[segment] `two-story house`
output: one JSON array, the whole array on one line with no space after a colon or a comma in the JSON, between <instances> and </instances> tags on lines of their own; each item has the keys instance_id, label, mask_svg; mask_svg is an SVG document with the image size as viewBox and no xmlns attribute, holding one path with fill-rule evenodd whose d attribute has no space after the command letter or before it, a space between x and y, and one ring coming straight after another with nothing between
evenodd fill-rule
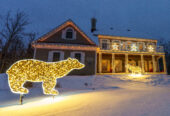
<instances>
[{"instance_id":1,"label":"two-story house","mask_svg":"<svg viewBox=\"0 0 170 116\"><path fill-rule=\"evenodd\" d=\"M85 64L85 68L84 68L80 70L75 70L70 73L72 75L92 75L96 74L96 51L97 47L95 43L75 24L72 20L68 20L56 28L52 30L37 40L32 42L32 46L34 49L34 59L37 59L49 62L54 62L63 60L68 58L69 57L78 59L81 63Z\"/></svg>"},{"instance_id":2,"label":"two-story house","mask_svg":"<svg viewBox=\"0 0 170 116\"><path fill-rule=\"evenodd\" d=\"M73 71L71 74L76 75L83 75L106 74L125 74L130 73L126 65L129 64L141 67L143 74L166 74L166 67L165 54L162 47L157 45L157 40L136 38L124 37L113 36L107 35L97 34L98 41L99 41L98 45L92 41L93 37L91 38L87 35L72 21L68 20L66 22L49 32L32 43L32 47L34 48L34 58L37 59L51 62L63 60L69 58L67 57L72 57L77 59L81 62L85 64L85 68L78 70ZM95 18L92 21L92 27L91 32L95 31Z\"/></svg>"}]
</instances>

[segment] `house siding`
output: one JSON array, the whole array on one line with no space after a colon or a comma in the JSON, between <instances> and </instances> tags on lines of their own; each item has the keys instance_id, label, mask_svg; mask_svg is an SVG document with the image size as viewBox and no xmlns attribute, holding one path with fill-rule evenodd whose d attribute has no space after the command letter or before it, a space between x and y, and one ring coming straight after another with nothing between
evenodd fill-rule
<instances>
[{"instance_id":1,"label":"house siding","mask_svg":"<svg viewBox=\"0 0 170 116\"><path fill-rule=\"evenodd\" d=\"M76 30L75 29L73 26L69 25L67 26L61 30L57 32L53 35L49 37L43 41L39 41L37 42L46 43L58 43L69 44L67 43L72 44L89 45L93 45L87 40ZM62 38L62 31L66 29L67 28L69 27L72 27L76 32L76 39L74 40L67 40Z\"/></svg>"},{"instance_id":2,"label":"house siding","mask_svg":"<svg viewBox=\"0 0 170 116\"><path fill-rule=\"evenodd\" d=\"M95 51L84 51L76 50L79 52L84 52L85 54L85 63L84 61L85 67L83 69L79 70L74 70L68 75L94 75L95 73L96 66L95 65L95 59L96 61L95 57L96 53ZM63 51L64 53L64 59L68 59L66 58L71 57L71 52L75 52L75 50L66 50L50 49L37 49L36 52L35 59L46 61L48 61L48 53L51 51Z\"/></svg>"}]
</instances>

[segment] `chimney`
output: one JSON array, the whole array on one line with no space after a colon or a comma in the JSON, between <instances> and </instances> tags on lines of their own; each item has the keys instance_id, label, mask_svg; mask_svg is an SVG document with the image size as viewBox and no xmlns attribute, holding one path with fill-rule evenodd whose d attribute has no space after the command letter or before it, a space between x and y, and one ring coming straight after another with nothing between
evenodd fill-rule
<instances>
[{"instance_id":1,"label":"chimney","mask_svg":"<svg viewBox=\"0 0 170 116\"><path fill-rule=\"evenodd\" d=\"M96 31L96 22L97 22L96 18L92 17L94 18L91 18L91 32L94 33L92 32Z\"/></svg>"}]
</instances>

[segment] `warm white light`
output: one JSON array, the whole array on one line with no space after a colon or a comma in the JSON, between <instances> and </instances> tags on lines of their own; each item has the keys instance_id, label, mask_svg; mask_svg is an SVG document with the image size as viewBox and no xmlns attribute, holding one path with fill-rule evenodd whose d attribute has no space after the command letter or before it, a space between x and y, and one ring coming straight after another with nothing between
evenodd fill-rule
<instances>
[{"instance_id":1,"label":"warm white light","mask_svg":"<svg viewBox=\"0 0 170 116\"><path fill-rule=\"evenodd\" d=\"M128 68L128 71L129 69L132 73L133 74L141 74L142 72L142 71L141 67L137 66L133 66L133 65L128 64L127 63L126 68Z\"/></svg>"},{"instance_id":2,"label":"warm white light","mask_svg":"<svg viewBox=\"0 0 170 116\"><path fill-rule=\"evenodd\" d=\"M62 96L58 96L56 97L51 97L45 98L40 101L40 103L47 104L51 102L51 103L58 102L59 102L65 99L66 98Z\"/></svg>"},{"instance_id":3,"label":"warm white light","mask_svg":"<svg viewBox=\"0 0 170 116\"><path fill-rule=\"evenodd\" d=\"M8 74L8 80L9 86L12 92L15 93L23 94L27 94L29 91L28 89L23 87L23 86L26 81L35 82L42 82L42 86L44 94L58 95L58 91L56 89L55 91L56 81L57 78L61 78L65 76L70 72L75 69L82 69L85 65L81 63L76 59L72 58L68 58L67 60L63 60L58 62L46 62L38 60L32 59L20 60L15 63L8 69L6 73Z\"/></svg>"},{"instance_id":4,"label":"warm white light","mask_svg":"<svg viewBox=\"0 0 170 116\"><path fill-rule=\"evenodd\" d=\"M137 47L136 44L132 44L131 47L131 51L137 51Z\"/></svg>"},{"instance_id":5,"label":"warm white light","mask_svg":"<svg viewBox=\"0 0 170 116\"><path fill-rule=\"evenodd\" d=\"M148 75L142 75L142 71L141 67L137 66L133 66L133 65L128 64L127 63L126 68L128 68L128 71L129 69L132 73L129 75L127 75L129 76L123 79L124 80L131 80L142 81L146 81L146 78L150 76Z\"/></svg>"},{"instance_id":6,"label":"warm white light","mask_svg":"<svg viewBox=\"0 0 170 116\"><path fill-rule=\"evenodd\" d=\"M149 52L154 52L154 49L152 45L149 45L148 48Z\"/></svg>"},{"instance_id":7,"label":"warm white light","mask_svg":"<svg viewBox=\"0 0 170 116\"><path fill-rule=\"evenodd\" d=\"M114 50L118 50L119 48L117 47L119 47L115 42L112 46L113 51Z\"/></svg>"},{"instance_id":8,"label":"warm white light","mask_svg":"<svg viewBox=\"0 0 170 116\"><path fill-rule=\"evenodd\" d=\"M142 74L130 74L131 77L136 77L137 78L142 76Z\"/></svg>"}]
</instances>

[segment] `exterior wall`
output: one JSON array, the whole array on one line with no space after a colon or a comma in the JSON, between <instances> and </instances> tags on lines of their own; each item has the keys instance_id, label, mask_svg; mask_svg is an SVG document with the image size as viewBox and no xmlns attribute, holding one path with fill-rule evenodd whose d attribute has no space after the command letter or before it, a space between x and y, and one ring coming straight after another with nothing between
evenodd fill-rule
<instances>
[{"instance_id":1,"label":"exterior wall","mask_svg":"<svg viewBox=\"0 0 170 116\"><path fill-rule=\"evenodd\" d=\"M96 52L94 51L77 51L80 52L84 52L85 54L85 66L84 68L80 70L76 70L72 71L69 75L94 75L95 73L95 68L96 68L95 64L96 66L95 61L96 59L95 58ZM53 50L57 51L61 51L61 50L53 49L36 49L36 52L35 59L43 60L44 61L48 61L48 53L51 51L55 51ZM66 58L71 57L71 52L73 52L76 50L62 50L64 52L64 59L68 59Z\"/></svg>"},{"instance_id":2,"label":"exterior wall","mask_svg":"<svg viewBox=\"0 0 170 116\"><path fill-rule=\"evenodd\" d=\"M70 27L72 27L74 30L74 27L70 25L67 26L61 30L57 32L53 35L51 36L47 39L43 41L39 41L37 42L51 43L59 43L70 44L74 44L89 45L93 45L83 37L79 32L75 30L76 32L76 39L74 40L67 40L62 38L62 31L67 28Z\"/></svg>"}]
</instances>

